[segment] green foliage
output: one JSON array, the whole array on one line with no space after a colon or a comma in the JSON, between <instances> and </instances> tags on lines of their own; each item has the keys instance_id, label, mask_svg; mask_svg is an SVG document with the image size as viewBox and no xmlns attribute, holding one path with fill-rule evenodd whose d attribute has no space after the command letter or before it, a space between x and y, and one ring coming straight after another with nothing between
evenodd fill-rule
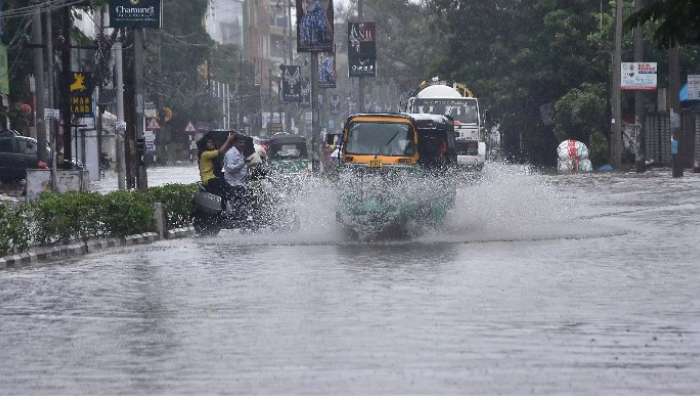
<instances>
[{"instance_id":1,"label":"green foliage","mask_svg":"<svg viewBox=\"0 0 700 400\"><path fill-rule=\"evenodd\" d=\"M572 89L555 103L555 109L554 120L555 126L554 130L559 142L572 138L585 143L590 143L590 138L593 133L603 134L607 112L606 91L602 84L595 84L585 83L579 88Z\"/></svg>"},{"instance_id":2,"label":"green foliage","mask_svg":"<svg viewBox=\"0 0 700 400\"><path fill-rule=\"evenodd\" d=\"M132 192L120 191L107 194L70 192L65 194L45 193L36 201L26 206L16 208L0 205L0 257L12 253L25 250L31 245L43 245L102 237L121 237L155 230L153 203L158 202L162 203L167 216L167 228L171 229L189 226L191 222L192 199L197 185L167 185L153 188L145 192Z\"/></svg>"},{"instance_id":3,"label":"green foliage","mask_svg":"<svg viewBox=\"0 0 700 400\"><path fill-rule=\"evenodd\" d=\"M187 185L175 184L171 184L160 187L151 188L145 195L149 203L159 202L163 204L167 220L167 229L171 229L178 228L190 225L191 221L192 200L197 189L195 184Z\"/></svg>"},{"instance_id":4,"label":"green foliage","mask_svg":"<svg viewBox=\"0 0 700 400\"><path fill-rule=\"evenodd\" d=\"M160 137L163 142L176 141L181 135L176 136L173 132L181 132L189 121L211 121L219 117L220 107L209 94L207 76L200 73L204 65L215 59L215 44L206 32L203 22L207 12L208 0L164 0L162 29L149 31L145 41L146 48L145 79L146 91L149 95L149 99L163 107L167 106L174 111L174 119L163 126ZM237 69L238 58L235 63L228 66L231 71ZM232 49L226 49L228 57ZM227 58L226 62L232 61L232 56Z\"/></svg>"},{"instance_id":5,"label":"green foliage","mask_svg":"<svg viewBox=\"0 0 700 400\"><path fill-rule=\"evenodd\" d=\"M42 244L51 243L57 241L67 241L98 236L104 229L103 223L100 218L101 211L101 195L94 193L84 193L72 192L64 194L48 193L43 194L39 200L32 205L32 212L35 224L34 229L36 241Z\"/></svg>"},{"instance_id":6,"label":"green foliage","mask_svg":"<svg viewBox=\"0 0 700 400\"><path fill-rule=\"evenodd\" d=\"M383 80L395 80L403 87L408 90L414 90L422 80L430 78L429 74L436 65L437 57L447 51L444 47L445 41L436 27L441 25L439 15L426 12L425 8L413 1L405 0L364 0L364 8L365 20L376 21L379 47L378 65L379 77ZM342 51L346 51L347 41L341 43ZM336 35L345 35L345 32L336 32Z\"/></svg>"},{"instance_id":7,"label":"green foliage","mask_svg":"<svg viewBox=\"0 0 700 400\"><path fill-rule=\"evenodd\" d=\"M520 1L516 0L482 1L456 0L428 0L427 4L441 19L440 27L447 47L434 72L442 77L464 82L476 92L492 123L498 123L504 139L506 154L518 155L520 151L520 138L529 161L539 164L554 164L556 141L554 129L545 125L541 118L540 107L556 103L574 88L585 88L587 84L602 88L602 98L607 98L610 58L609 52L611 33L609 10L601 17L599 3L586 0L571 0L564 2L549 0ZM601 118L607 120L608 110L603 108ZM586 126L577 128L582 131L592 129ZM572 99L570 95L562 104Z\"/></svg>"},{"instance_id":8,"label":"green foliage","mask_svg":"<svg viewBox=\"0 0 700 400\"><path fill-rule=\"evenodd\" d=\"M120 237L152 231L154 229L153 212L152 205L148 202L146 197L137 193L121 191L116 191L103 196L101 211L102 217L108 232L110 236L116 237Z\"/></svg>"},{"instance_id":9,"label":"green foliage","mask_svg":"<svg viewBox=\"0 0 700 400\"><path fill-rule=\"evenodd\" d=\"M30 232L26 222L26 209L23 207L14 208L0 204L0 257L16 252L25 250L29 246L30 240Z\"/></svg>"},{"instance_id":10,"label":"green foliage","mask_svg":"<svg viewBox=\"0 0 700 400\"><path fill-rule=\"evenodd\" d=\"M696 0L655 0L639 11L631 15L625 22L625 27L629 30L634 29L637 25L652 24L654 30L653 37L655 42L661 47L668 48L677 45L695 45L700 44L700 3Z\"/></svg>"},{"instance_id":11,"label":"green foliage","mask_svg":"<svg viewBox=\"0 0 700 400\"><path fill-rule=\"evenodd\" d=\"M594 132L591 137L591 141L589 150L590 154L590 159L594 167L597 167L602 165L607 164L609 157L609 151L608 142L607 138L600 133Z\"/></svg>"}]
</instances>

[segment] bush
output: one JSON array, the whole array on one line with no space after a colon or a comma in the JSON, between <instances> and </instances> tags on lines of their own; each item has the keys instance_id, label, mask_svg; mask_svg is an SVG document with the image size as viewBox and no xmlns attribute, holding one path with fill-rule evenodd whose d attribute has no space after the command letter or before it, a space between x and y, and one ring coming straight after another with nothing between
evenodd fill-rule
<instances>
[{"instance_id":1,"label":"bush","mask_svg":"<svg viewBox=\"0 0 700 400\"><path fill-rule=\"evenodd\" d=\"M159 202L162 203L166 214L167 225L167 229L174 229L188 226L191 222L192 199L197 189L196 184L188 185L174 184L151 188L144 194L151 203Z\"/></svg>"},{"instance_id":2,"label":"bush","mask_svg":"<svg viewBox=\"0 0 700 400\"><path fill-rule=\"evenodd\" d=\"M23 206L16 209L0 205L0 256L24 250L31 245L42 245L101 237L121 237L155 230L153 215L153 203L158 202L162 203L167 216L167 229L173 229L188 226L191 222L192 199L197 185L167 185L162 187L151 188L146 192L132 192L120 191L105 195L73 192L63 194L53 193L45 193L39 199L28 206Z\"/></svg>"},{"instance_id":3,"label":"bush","mask_svg":"<svg viewBox=\"0 0 700 400\"><path fill-rule=\"evenodd\" d=\"M29 227L27 223L28 220L25 207L12 208L5 205L0 204L0 258L12 253L26 250L30 246L31 238Z\"/></svg>"},{"instance_id":4,"label":"bush","mask_svg":"<svg viewBox=\"0 0 700 400\"><path fill-rule=\"evenodd\" d=\"M104 223L106 232L112 236L120 237L152 231L154 228L153 211L152 204L148 200L147 196L142 194L122 191L117 191L103 196L101 212L101 218Z\"/></svg>"},{"instance_id":5,"label":"bush","mask_svg":"<svg viewBox=\"0 0 700 400\"><path fill-rule=\"evenodd\" d=\"M104 225L101 219L101 206L102 200L100 195L95 193L85 193L71 192L67 194L45 193L31 206L35 224L34 229L36 242L44 244L60 241L66 242L71 240L97 237L104 234Z\"/></svg>"}]
</instances>

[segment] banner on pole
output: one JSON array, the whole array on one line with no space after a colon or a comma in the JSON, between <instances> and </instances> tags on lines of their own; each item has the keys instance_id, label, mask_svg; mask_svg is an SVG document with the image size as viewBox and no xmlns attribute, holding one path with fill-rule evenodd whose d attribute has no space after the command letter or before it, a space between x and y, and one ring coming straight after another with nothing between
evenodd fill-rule
<instances>
[{"instance_id":1,"label":"banner on pole","mask_svg":"<svg viewBox=\"0 0 700 400\"><path fill-rule=\"evenodd\" d=\"M282 100L285 102L300 102L302 97L302 86L301 67L297 65L281 65L282 79Z\"/></svg>"},{"instance_id":2,"label":"banner on pole","mask_svg":"<svg viewBox=\"0 0 700 400\"><path fill-rule=\"evenodd\" d=\"M129 27L136 28L153 28L157 29L161 28L162 0L110 0L109 13L110 27L115 28L125 28Z\"/></svg>"},{"instance_id":3,"label":"banner on pole","mask_svg":"<svg viewBox=\"0 0 700 400\"><path fill-rule=\"evenodd\" d=\"M312 90L311 85L311 81L308 79L304 78L302 81L302 89L301 87L302 95L302 105L308 106L311 105L311 92Z\"/></svg>"},{"instance_id":4,"label":"banner on pole","mask_svg":"<svg viewBox=\"0 0 700 400\"><path fill-rule=\"evenodd\" d=\"M621 64L622 74L621 90L656 90L657 86L657 63L645 62L629 62Z\"/></svg>"},{"instance_id":5,"label":"banner on pole","mask_svg":"<svg viewBox=\"0 0 700 400\"><path fill-rule=\"evenodd\" d=\"M319 84L319 88L336 88L337 77L336 70L336 59L335 52L331 53L320 53L318 58Z\"/></svg>"},{"instance_id":6,"label":"banner on pole","mask_svg":"<svg viewBox=\"0 0 700 400\"><path fill-rule=\"evenodd\" d=\"M334 9L332 0L296 0L297 30L297 48L298 52L332 52L334 47Z\"/></svg>"},{"instance_id":7,"label":"banner on pole","mask_svg":"<svg viewBox=\"0 0 700 400\"><path fill-rule=\"evenodd\" d=\"M71 72L68 80L69 90L69 97L71 114L79 118L93 117L92 96L94 87L91 73L81 72Z\"/></svg>"},{"instance_id":8,"label":"banner on pole","mask_svg":"<svg viewBox=\"0 0 700 400\"><path fill-rule=\"evenodd\" d=\"M372 22L366 23L348 23L348 53L349 77L376 77L376 24Z\"/></svg>"}]
</instances>

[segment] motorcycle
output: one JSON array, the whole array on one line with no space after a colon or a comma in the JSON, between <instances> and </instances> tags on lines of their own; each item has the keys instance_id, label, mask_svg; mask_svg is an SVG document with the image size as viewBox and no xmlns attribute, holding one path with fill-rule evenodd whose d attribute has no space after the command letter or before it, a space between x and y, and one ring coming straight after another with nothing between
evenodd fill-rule
<instances>
[{"instance_id":1,"label":"motorcycle","mask_svg":"<svg viewBox=\"0 0 700 400\"><path fill-rule=\"evenodd\" d=\"M237 230L245 232L254 232L267 228L274 230L295 230L298 226L298 218L295 212L287 207L280 196L270 189L265 180L266 176L264 169L256 168L251 174L247 190L242 190L230 199L225 199L218 195L208 192L204 186L200 183L193 200L193 208L192 217L195 233L201 236L216 236L223 229Z\"/></svg>"}]
</instances>

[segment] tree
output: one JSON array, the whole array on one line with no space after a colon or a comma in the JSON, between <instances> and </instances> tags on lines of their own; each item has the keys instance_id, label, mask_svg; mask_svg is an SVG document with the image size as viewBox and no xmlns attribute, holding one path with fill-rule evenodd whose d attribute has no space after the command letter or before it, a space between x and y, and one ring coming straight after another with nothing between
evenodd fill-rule
<instances>
[{"instance_id":1,"label":"tree","mask_svg":"<svg viewBox=\"0 0 700 400\"><path fill-rule=\"evenodd\" d=\"M586 83L601 84L605 94L609 74L610 58L607 46L602 45L601 37L609 36L608 24L601 17L598 5L586 0L536 0L524 2L517 0L501 0L482 2L463 0L429 0L428 4L441 20L442 34L447 42L447 50L439 58L435 72L444 77L467 83L482 100L482 108L486 108L492 123L498 123L503 134L505 151L514 156L520 155L537 164L553 164L557 139L553 129L542 121L540 110L543 106L553 105L573 89L582 87Z\"/></svg>"},{"instance_id":2,"label":"tree","mask_svg":"<svg viewBox=\"0 0 700 400\"><path fill-rule=\"evenodd\" d=\"M554 126L554 130L558 141L563 141L567 139L575 139L587 143L590 141L590 136L594 133L604 134L606 130L606 89L600 84L583 83L581 87L572 89L563 96L555 103Z\"/></svg>"},{"instance_id":3,"label":"tree","mask_svg":"<svg viewBox=\"0 0 700 400\"><path fill-rule=\"evenodd\" d=\"M653 2L628 18L625 23L627 29L632 29L638 25L650 23L654 25L654 31L653 36L656 43L664 48L668 48L678 45L696 45L700 44L700 3L696 0L654 0Z\"/></svg>"},{"instance_id":4,"label":"tree","mask_svg":"<svg viewBox=\"0 0 700 400\"><path fill-rule=\"evenodd\" d=\"M437 14L429 13L426 7L409 0L364 0L364 12L366 21L373 21L377 23L378 81L394 80L403 92L413 90L424 80L428 79L436 61L436 57L444 51L443 41L440 37L440 32L434 28L439 25L439 19ZM349 10L351 16L356 15L353 10ZM344 43L343 52L348 44ZM353 7L357 6L354 0Z\"/></svg>"}]
</instances>

